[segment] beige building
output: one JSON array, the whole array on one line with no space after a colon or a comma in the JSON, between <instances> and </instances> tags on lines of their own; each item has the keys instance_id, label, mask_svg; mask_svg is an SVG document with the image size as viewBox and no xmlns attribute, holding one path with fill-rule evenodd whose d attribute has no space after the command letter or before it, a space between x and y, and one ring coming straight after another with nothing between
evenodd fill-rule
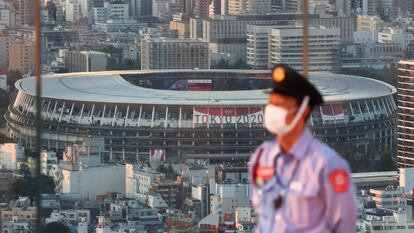
<instances>
[{"instance_id":1,"label":"beige building","mask_svg":"<svg viewBox=\"0 0 414 233\"><path fill-rule=\"evenodd\" d=\"M170 30L173 30L177 32L177 35L179 39L189 38L190 36L190 24L189 22L185 22L181 21L180 22L176 21L170 21Z\"/></svg>"},{"instance_id":2,"label":"beige building","mask_svg":"<svg viewBox=\"0 0 414 233\"><path fill-rule=\"evenodd\" d=\"M274 67L274 65L283 63L296 70L302 70L302 64L303 46L302 42L303 38L301 27L294 27L290 28L285 28L281 29L271 28L269 36L269 68ZM337 52L340 44L340 29L336 28L309 28L309 71L332 71L336 69L337 56Z\"/></svg>"},{"instance_id":3,"label":"beige building","mask_svg":"<svg viewBox=\"0 0 414 233\"><path fill-rule=\"evenodd\" d=\"M271 0L227 0L227 6L228 14L233 15L238 15L256 13L266 13L271 11Z\"/></svg>"},{"instance_id":4,"label":"beige building","mask_svg":"<svg viewBox=\"0 0 414 233\"><path fill-rule=\"evenodd\" d=\"M356 22L356 31L369 31L371 35L370 36L373 41L378 41L378 33L384 26L385 28L385 22L380 18L377 16L371 16L361 15L363 16L358 16Z\"/></svg>"},{"instance_id":5,"label":"beige building","mask_svg":"<svg viewBox=\"0 0 414 233\"><path fill-rule=\"evenodd\" d=\"M19 70L23 73L27 73L33 70L34 68L34 44L32 40L18 40L16 41L10 42L9 47L9 70Z\"/></svg>"},{"instance_id":6,"label":"beige building","mask_svg":"<svg viewBox=\"0 0 414 233\"><path fill-rule=\"evenodd\" d=\"M195 39L178 39L156 38L145 38L141 40L141 65L142 69L192 69L196 68L203 69L209 69L209 52L208 43Z\"/></svg>"}]
</instances>

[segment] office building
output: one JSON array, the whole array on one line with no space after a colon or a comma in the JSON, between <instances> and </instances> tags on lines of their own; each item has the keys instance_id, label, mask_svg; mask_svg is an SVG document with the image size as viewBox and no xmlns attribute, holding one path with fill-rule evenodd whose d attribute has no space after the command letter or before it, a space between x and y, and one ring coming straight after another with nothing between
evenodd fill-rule
<instances>
[{"instance_id":1,"label":"office building","mask_svg":"<svg viewBox=\"0 0 414 233\"><path fill-rule=\"evenodd\" d=\"M302 70L302 64L303 46L302 41L303 37L302 32L302 28L298 27L291 27L293 28L273 29L275 28L270 29L269 48L269 62L268 67L270 68L277 64L286 64L297 70ZM309 70L314 71L333 71L337 69L338 53L340 42L340 29L336 28L309 28Z\"/></svg>"},{"instance_id":2,"label":"office building","mask_svg":"<svg viewBox=\"0 0 414 233\"><path fill-rule=\"evenodd\" d=\"M65 69L70 72L82 72L97 71L101 71L106 70L109 54L95 51L66 51L64 57L65 55Z\"/></svg>"},{"instance_id":3,"label":"office building","mask_svg":"<svg viewBox=\"0 0 414 233\"><path fill-rule=\"evenodd\" d=\"M186 39L177 40L179 39L156 38L145 38L141 40L141 65L142 69L195 69L193 68L205 69L209 69L209 54L208 43L200 40Z\"/></svg>"}]
</instances>

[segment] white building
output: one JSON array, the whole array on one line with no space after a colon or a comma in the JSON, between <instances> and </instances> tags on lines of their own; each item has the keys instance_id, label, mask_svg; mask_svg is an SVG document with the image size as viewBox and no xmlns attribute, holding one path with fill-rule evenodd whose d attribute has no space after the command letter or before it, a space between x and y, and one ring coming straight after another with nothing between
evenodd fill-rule
<instances>
[{"instance_id":1,"label":"white building","mask_svg":"<svg viewBox=\"0 0 414 233\"><path fill-rule=\"evenodd\" d=\"M169 19L171 15L170 12L171 5L171 1L169 0L152 0L152 16L161 19ZM149 1L151 0L147 0Z\"/></svg>"},{"instance_id":2,"label":"white building","mask_svg":"<svg viewBox=\"0 0 414 233\"><path fill-rule=\"evenodd\" d=\"M24 148L14 143L6 143L4 144L0 144L0 168L4 170L16 170L17 168L17 164L19 161L24 159Z\"/></svg>"},{"instance_id":3,"label":"white building","mask_svg":"<svg viewBox=\"0 0 414 233\"><path fill-rule=\"evenodd\" d=\"M51 168L51 165L56 164L58 164L58 160L55 152L51 151L42 151L41 154L41 173L47 175L49 172Z\"/></svg>"},{"instance_id":4,"label":"white building","mask_svg":"<svg viewBox=\"0 0 414 233\"><path fill-rule=\"evenodd\" d=\"M80 7L80 3L79 5L76 0L68 0L66 1L65 16L65 21L72 22L74 22L78 21L81 17Z\"/></svg>"},{"instance_id":5,"label":"white building","mask_svg":"<svg viewBox=\"0 0 414 233\"><path fill-rule=\"evenodd\" d=\"M246 28L247 34L246 58L246 63L250 66L254 68L266 68L268 65L268 60L269 56L268 52L269 46L268 48L269 40L268 42L269 34L269 30L277 26L273 25L254 25L248 24Z\"/></svg>"},{"instance_id":6,"label":"white building","mask_svg":"<svg viewBox=\"0 0 414 233\"><path fill-rule=\"evenodd\" d=\"M157 172L153 170L148 167L144 167L142 168L138 165L130 164L126 164L125 167L125 188L124 190L126 197L131 198L135 197L136 193L141 194L145 194L149 193L149 189L151 188L151 184L161 178L161 173Z\"/></svg>"},{"instance_id":7,"label":"white building","mask_svg":"<svg viewBox=\"0 0 414 233\"><path fill-rule=\"evenodd\" d=\"M10 21L11 17L10 10L6 9L0 9L0 25L4 25L8 26L12 25L9 23L11 23Z\"/></svg>"},{"instance_id":8,"label":"white building","mask_svg":"<svg viewBox=\"0 0 414 233\"><path fill-rule=\"evenodd\" d=\"M9 86L7 84L7 76L5 75L0 75L0 89L6 90L7 91L9 90Z\"/></svg>"},{"instance_id":9,"label":"white building","mask_svg":"<svg viewBox=\"0 0 414 233\"><path fill-rule=\"evenodd\" d=\"M414 188L414 168L401 168L400 171L399 182L399 186L403 188L404 190L408 192L413 190Z\"/></svg>"},{"instance_id":10,"label":"white building","mask_svg":"<svg viewBox=\"0 0 414 233\"><path fill-rule=\"evenodd\" d=\"M404 51L410 43L410 42L414 40L414 37L412 33L407 33L404 29L398 28L386 28L378 33L378 42L381 43L395 43L399 44L403 47Z\"/></svg>"},{"instance_id":11,"label":"white building","mask_svg":"<svg viewBox=\"0 0 414 233\"><path fill-rule=\"evenodd\" d=\"M379 233L412 233L414 230L414 222L411 217L408 211L407 212L399 211L395 211L392 216L381 216L383 217L375 216L370 216L365 220L363 222L363 228L364 232Z\"/></svg>"},{"instance_id":12,"label":"white building","mask_svg":"<svg viewBox=\"0 0 414 233\"><path fill-rule=\"evenodd\" d=\"M94 23L101 22L106 22L107 16L107 12L105 7L93 7L92 9L92 13L93 21Z\"/></svg>"},{"instance_id":13,"label":"white building","mask_svg":"<svg viewBox=\"0 0 414 233\"><path fill-rule=\"evenodd\" d=\"M108 192L116 192L123 193L125 189L125 166L121 165L110 165L98 167L94 167L82 168L78 166L68 166L61 163L62 175L62 193L78 193L83 198L88 200L92 202L92 203L96 201L96 196L105 194Z\"/></svg>"},{"instance_id":14,"label":"white building","mask_svg":"<svg viewBox=\"0 0 414 233\"><path fill-rule=\"evenodd\" d=\"M270 30L269 49L269 62L268 67L271 68L278 64L285 64L296 70L302 70L302 66L303 46L302 42L303 38L302 32L302 28L298 27L294 27L288 28L279 29L273 28ZM327 28L322 27L318 28L309 28L309 71L332 71L336 69L337 63L338 50L341 38L339 28Z\"/></svg>"},{"instance_id":15,"label":"white building","mask_svg":"<svg viewBox=\"0 0 414 233\"><path fill-rule=\"evenodd\" d=\"M107 19L120 20L129 20L129 5L126 3L115 3L105 2L104 5L105 10L106 8Z\"/></svg>"},{"instance_id":16,"label":"white building","mask_svg":"<svg viewBox=\"0 0 414 233\"><path fill-rule=\"evenodd\" d=\"M221 184L216 183L209 185L213 188L210 189L210 213L221 212L219 213L231 212L233 213L237 208L242 207L250 207L251 203L251 184Z\"/></svg>"}]
</instances>

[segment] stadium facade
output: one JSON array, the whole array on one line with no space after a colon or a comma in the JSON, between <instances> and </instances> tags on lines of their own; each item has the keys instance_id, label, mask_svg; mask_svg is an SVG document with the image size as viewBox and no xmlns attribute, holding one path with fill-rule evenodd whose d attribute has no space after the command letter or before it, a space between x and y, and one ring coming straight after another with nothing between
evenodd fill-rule
<instances>
[{"instance_id":1,"label":"stadium facade","mask_svg":"<svg viewBox=\"0 0 414 233\"><path fill-rule=\"evenodd\" d=\"M270 71L246 70L156 70L152 71L111 71L44 75L43 82L42 114L43 120L42 148L61 150L72 143L87 137L105 137L106 152L110 159L132 161L148 154L151 149L164 149L167 156L200 157L248 156L260 143L273 137L263 127L263 108L267 101L267 97L263 90L271 86ZM356 148L358 154L365 155L371 142L375 142L391 149L395 148L396 122L395 114L397 107L394 101L395 88L385 83L362 77L324 73L310 73L310 79L324 96L325 104L314 109L309 120L309 125L316 136L331 145L352 146ZM16 99L5 116L11 136L27 147L34 146L35 126L33 121L35 108L35 93L34 78L25 78L15 83L19 91Z\"/></svg>"}]
</instances>

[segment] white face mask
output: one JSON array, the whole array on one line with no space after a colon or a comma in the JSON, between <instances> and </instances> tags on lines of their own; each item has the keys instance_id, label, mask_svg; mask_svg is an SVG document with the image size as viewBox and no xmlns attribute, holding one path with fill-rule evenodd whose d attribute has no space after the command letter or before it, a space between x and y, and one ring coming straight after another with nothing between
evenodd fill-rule
<instances>
[{"instance_id":1,"label":"white face mask","mask_svg":"<svg viewBox=\"0 0 414 233\"><path fill-rule=\"evenodd\" d=\"M309 102L309 96L305 96L297 113L291 123L287 125L286 122L286 116L297 109L292 109L288 110L281 107L270 104L266 105L264 115L264 124L266 129L270 132L276 135L283 135L291 131L297 124L304 113Z\"/></svg>"}]
</instances>

